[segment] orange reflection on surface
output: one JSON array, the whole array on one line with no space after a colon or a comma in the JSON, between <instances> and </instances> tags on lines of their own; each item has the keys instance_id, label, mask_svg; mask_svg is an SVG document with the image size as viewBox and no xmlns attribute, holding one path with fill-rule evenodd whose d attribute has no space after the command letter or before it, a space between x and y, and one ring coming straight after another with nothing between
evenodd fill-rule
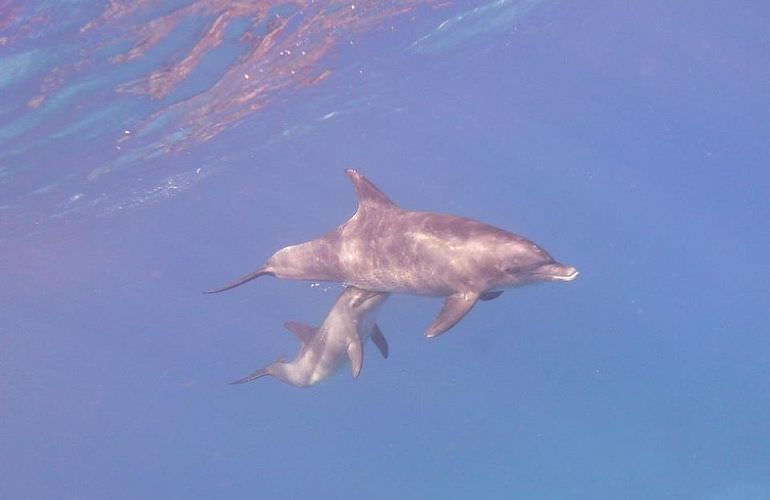
<instances>
[{"instance_id":1,"label":"orange reflection on surface","mask_svg":"<svg viewBox=\"0 0 770 500\"><path fill-rule=\"evenodd\" d=\"M135 45L112 59L113 63L123 63L145 57L148 51L162 42L186 19L205 18L208 23L192 47L176 61L154 70L147 76L116 86L119 93L148 95L156 99L166 98L199 67L203 57L221 46L228 29L235 22L247 21L248 27L238 39L244 50L210 87L192 97L164 108L146 119L139 128L139 132L169 115L175 117L177 130L184 130L161 148L165 150L177 150L211 139L232 124L263 108L277 92L321 83L331 75L332 69L320 67L322 58L341 42L376 27L386 20L409 11L420 5L435 5L440 2L429 0L367 0L342 4L326 1L303 0L289 3L277 0L234 2L230 0L197 0L186 6L133 27L128 35ZM82 33L119 24L155 4L152 0L113 1L102 15L81 28ZM292 12L283 15L276 13L287 9Z\"/></svg>"}]
</instances>

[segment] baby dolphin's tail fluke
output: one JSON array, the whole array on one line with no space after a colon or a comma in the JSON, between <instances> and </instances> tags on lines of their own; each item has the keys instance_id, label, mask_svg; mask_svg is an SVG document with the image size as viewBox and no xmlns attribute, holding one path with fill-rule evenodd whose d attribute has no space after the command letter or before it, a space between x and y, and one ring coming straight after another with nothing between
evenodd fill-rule
<instances>
[{"instance_id":1,"label":"baby dolphin's tail fluke","mask_svg":"<svg viewBox=\"0 0 770 500\"><path fill-rule=\"evenodd\" d=\"M260 368L251 374L243 378L230 382L231 385L243 384L255 380L264 376L270 375L268 368Z\"/></svg>"},{"instance_id":2,"label":"baby dolphin's tail fluke","mask_svg":"<svg viewBox=\"0 0 770 500\"><path fill-rule=\"evenodd\" d=\"M287 356L282 356L274 362L268 365L257 370L251 374L247 376L237 380L230 382L231 385L235 385L240 384L247 383L267 375L274 375L271 370L271 368L281 363L285 363L287 360Z\"/></svg>"},{"instance_id":3,"label":"baby dolphin's tail fluke","mask_svg":"<svg viewBox=\"0 0 770 500\"><path fill-rule=\"evenodd\" d=\"M232 289L248 282L261 276L266 275L274 276L275 274L265 268L262 268L254 272L248 274L220 288L205 291L204 293L209 294L217 293Z\"/></svg>"}]
</instances>

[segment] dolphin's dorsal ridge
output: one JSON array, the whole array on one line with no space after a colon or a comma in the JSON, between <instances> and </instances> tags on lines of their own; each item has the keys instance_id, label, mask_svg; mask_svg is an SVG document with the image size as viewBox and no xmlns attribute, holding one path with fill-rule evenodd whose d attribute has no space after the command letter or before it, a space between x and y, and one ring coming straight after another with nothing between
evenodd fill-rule
<instances>
[{"instance_id":1,"label":"dolphin's dorsal ridge","mask_svg":"<svg viewBox=\"0 0 770 500\"><path fill-rule=\"evenodd\" d=\"M370 181L355 169L346 169L346 173L354 185L359 203L358 211L361 212L371 208L376 209L384 209L397 206L385 194Z\"/></svg>"},{"instance_id":2,"label":"dolphin's dorsal ridge","mask_svg":"<svg viewBox=\"0 0 770 500\"><path fill-rule=\"evenodd\" d=\"M315 327L301 323L292 321L289 321L284 324L285 328L296 335L303 344L309 342L313 337L318 329Z\"/></svg>"}]
</instances>

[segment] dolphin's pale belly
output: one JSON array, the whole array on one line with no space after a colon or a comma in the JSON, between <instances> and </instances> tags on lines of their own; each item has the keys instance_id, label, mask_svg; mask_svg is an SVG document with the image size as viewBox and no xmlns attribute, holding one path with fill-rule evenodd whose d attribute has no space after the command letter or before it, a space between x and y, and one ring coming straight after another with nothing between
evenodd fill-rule
<instances>
[{"instance_id":1,"label":"dolphin's pale belly","mask_svg":"<svg viewBox=\"0 0 770 500\"><path fill-rule=\"evenodd\" d=\"M343 280L345 284L376 291L435 296L445 296L466 288L460 285L460 280L452 281L442 277L435 276L431 273L422 272L416 269L392 268L382 267L375 273L369 274L355 271L355 268L345 274Z\"/></svg>"},{"instance_id":2,"label":"dolphin's pale belly","mask_svg":"<svg viewBox=\"0 0 770 500\"><path fill-rule=\"evenodd\" d=\"M340 372L343 365L347 360L344 349L339 351L340 352L331 353L324 359L319 360L309 371L307 378L309 385L313 385L335 374Z\"/></svg>"},{"instance_id":3,"label":"dolphin's pale belly","mask_svg":"<svg viewBox=\"0 0 770 500\"><path fill-rule=\"evenodd\" d=\"M284 377L295 385L304 387L313 385L340 371L347 359L345 349L345 345L341 337L334 336L339 332L323 328L317 333L318 337L313 339L309 345L305 347L296 359L283 365Z\"/></svg>"},{"instance_id":4,"label":"dolphin's pale belly","mask_svg":"<svg viewBox=\"0 0 770 500\"><path fill-rule=\"evenodd\" d=\"M440 267L425 261L417 255L404 252L396 254L371 247L371 245L361 245L356 242L347 241L341 253L340 264L341 277L344 282L368 290L428 295L448 295L462 286L462 275L445 264Z\"/></svg>"}]
</instances>

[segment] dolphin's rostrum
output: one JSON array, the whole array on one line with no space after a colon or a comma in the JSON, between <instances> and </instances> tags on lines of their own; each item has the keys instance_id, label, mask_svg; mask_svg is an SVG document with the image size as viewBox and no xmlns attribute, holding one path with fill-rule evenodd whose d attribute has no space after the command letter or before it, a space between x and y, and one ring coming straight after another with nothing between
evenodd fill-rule
<instances>
[{"instance_id":1,"label":"dolphin's rostrum","mask_svg":"<svg viewBox=\"0 0 770 500\"><path fill-rule=\"evenodd\" d=\"M357 211L349 220L323 237L279 250L269 259L264 267L239 279L225 287L207 292L214 293L230 289L263 275L271 275L279 278L339 282L375 292L392 292L447 297L439 315L426 332L426 336L435 337L453 326L480 300L490 300L500 295L501 289L544 281L573 281L578 275L576 268L558 263L542 248L523 237L472 219L445 214L403 210L392 202L387 196L356 170L348 169L346 173L355 186L359 202Z\"/></svg>"},{"instance_id":2,"label":"dolphin's rostrum","mask_svg":"<svg viewBox=\"0 0 770 500\"><path fill-rule=\"evenodd\" d=\"M358 377L362 368L363 360L363 346L370 337L386 359L388 355L388 344L375 322L376 311L388 297L388 293L368 291L349 286L340 295L320 327L316 328L296 322L286 322L285 327L297 336L302 346L296 358L289 363L282 358L233 383L238 384L248 382L267 375L271 375L284 382L300 387L311 386L323 380L337 371L344 363L345 359L350 359L353 376Z\"/></svg>"}]
</instances>

